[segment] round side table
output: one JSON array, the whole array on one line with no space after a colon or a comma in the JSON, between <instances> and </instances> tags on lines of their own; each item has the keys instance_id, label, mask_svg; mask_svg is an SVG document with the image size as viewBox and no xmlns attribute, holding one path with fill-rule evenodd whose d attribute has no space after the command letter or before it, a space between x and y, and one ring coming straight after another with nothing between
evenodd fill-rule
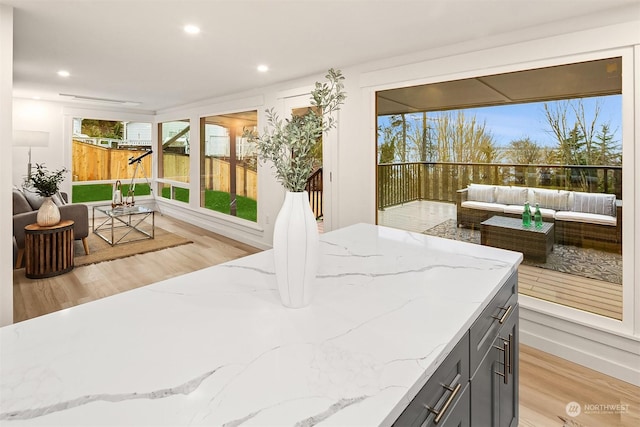
<instances>
[{"instance_id":1,"label":"round side table","mask_svg":"<svg viewBox=\"0 0 640 427\"><path fill-rule=\"evenodd\" d=\"M25 274L27 278L44 278L59 275L67 272L73 269L74 265L74 240L73 227L74 221L70 220L64 220L53 226L43 227L36 224L32 224L25 226Z\"/></svg>"}]
</instances>

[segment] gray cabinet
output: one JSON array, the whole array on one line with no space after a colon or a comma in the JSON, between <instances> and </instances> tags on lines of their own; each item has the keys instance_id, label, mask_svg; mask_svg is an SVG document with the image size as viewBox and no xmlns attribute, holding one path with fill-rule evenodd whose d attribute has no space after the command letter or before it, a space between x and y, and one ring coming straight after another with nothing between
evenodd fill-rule
<instances>
[{"instance_id":1,"label":"gray cabinet","mask_svg":"<svg viewBox=\"0 0 640 427\"><path fill-rule=\"evenodd\" d=\"M471 401L471 409L473 425L499 427L518 426L518 316L519 312L517 304L505 320L498 334L491 343L491 347L487 352L470 381Z\"/></svg>"},{"instance_id":2,"label":"gray cabinet","mask_svg":"<svg viewBox=\"0 0 640 427\"><path fill-rule=\"evenodd\" d=\"M418 426L422 427L437 426L445 426L516 427L518 423L518 342L517 273L514 273L473 323L470 329L458 343L396 421L393 426Z\"/></svg>"},{"instance_id":3,"label":"gray cabinet","mask_svg":"<svg viewBox=\"0 0 640 427\"><path fill-rule=\"evenodd\" d=\"M449 420L459 419L467 421L463 424L455 423L450 425L470 426L468 409L470 404L468 388L469 374L469 340L467 332L436 370L394 424L396 426L420 426L420 427L449 425Z\"/></svg>"},{"instance_id":4,"label":"gray cabinet","mask_svg":"<svg viewBox=\"0 0 640 427\"><path fill-rule=\"evenodd\" d=\"M473 425L498 427L503 426L518 426L518 351L519 337L518 330L517 277L515 273L500 290L472 326L470 330L470 354L471 372L470 376L471 410Z\"/></svg>"}]
</instances>

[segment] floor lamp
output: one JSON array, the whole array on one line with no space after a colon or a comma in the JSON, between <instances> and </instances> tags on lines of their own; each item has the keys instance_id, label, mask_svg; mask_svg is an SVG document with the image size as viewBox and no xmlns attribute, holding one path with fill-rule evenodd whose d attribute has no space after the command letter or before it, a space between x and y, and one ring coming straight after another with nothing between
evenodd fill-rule
<instances>
[{"instance_id":1,"label":"floor lamp","mask_svg":"<svg viewBox=\"0 0 640 427\"><path fill-rule=\"evenodd\" d=\"M29 180L31 176L32 163L31 162L31 151L32 147L45 147L49 145L49 132L37 131L14 130L13 135L13 145L16 146L29 147L28 155L27 176L27 180Z\"/></svg>"}]
</instances>

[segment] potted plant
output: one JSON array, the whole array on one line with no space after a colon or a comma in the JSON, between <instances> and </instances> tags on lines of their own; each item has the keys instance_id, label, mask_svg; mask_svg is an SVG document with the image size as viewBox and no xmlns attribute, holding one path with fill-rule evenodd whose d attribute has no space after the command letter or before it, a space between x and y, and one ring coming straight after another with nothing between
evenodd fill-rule
<instances>
[{"instance_id":1,"label":"potted plant","mask_svg":"<svg viewBox=\"0 0 640 427\"><path fill-rule=\"evenodd\" d=\"M284 121L275 113L273 108L266 110L267 126L261 136L247 131L247 137L256 143L259 160L271 162L277 178L286 190L285 200L274 225L273 249L276 278L282 303L288 307L297 308L307 306L311 299L311 288L314 281L317 269L319 239L316 221L310 207L308 194L305 188L308 179L313 171L315 161L314 148L320 143L322 136L336 125L334 113L338 111L346 98L343 82L344 78L340 70L329 69L326 76L327 82L317 82L311 93L310 107L304 115L293 115Z\"/></svg>"},{"instance_id":2,"label":"potted plant","mask_svg":"<svg viewBox=\"0 0 640 427\"><path fill-rule=\"evenodd\" d=\"M60 185L64 179L64 173L68 172L65 168L55 171L51 171L47 170L44 164L36 164L36 172L27 178L27 182L32 189L40 196L45 198L37 213L37 223L41 226L52 226L57 224L60 220L60 212L57 205L53 202L52 197L58 193Z\"/></svg>"}]
</instances>

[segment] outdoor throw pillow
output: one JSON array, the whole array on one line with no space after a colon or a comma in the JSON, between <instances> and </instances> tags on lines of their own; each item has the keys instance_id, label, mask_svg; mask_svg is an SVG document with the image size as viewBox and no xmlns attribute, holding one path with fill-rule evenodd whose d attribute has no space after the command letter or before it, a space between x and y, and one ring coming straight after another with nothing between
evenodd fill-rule
<instances>
[{"instance_id":1,"label":"outdoor throw pillow","mask_svg":"<svg viewBox=\"0 0 640 427\"><path fill-rule=\"evenodd\" d=\"M520 187L497 187L497 203L507 205L524 205L527 200L528 189Z\"/></svg>"},{"instance_id":2,"label":"outdoor throw pillow","mask_svg":"<svg viewBox=\"0 0 640 427\"><path fill-rule=\"evenodd\" d=\"M534 189L534 203L538 203L541 208L546 208L555 210L560 211L564 211L568 210L569 191L560 190L562 191L543 189Z\"/></svg>"},{"instance_id":3,"label":"outdoor throw pillow","mask_svg":"<svg viewBox=\"0 0 640 427\"><path fill-rule=\"evenodd\" d=\"M574 192L574 200L573 211L580 212L597 214L615 216L615 195L611 194L590 193Z\"/></svg>"},{"instance_id":4,"label":"outdoor throw pillow","mask_svg":"<svg viewBox=\"0 0 640 427\"><path fill-rule=\"evenodd\" d=\"M495 188L494 186L478 184L471 184L468 188L468 195L467 200L472 201L476 201L490 203L495 203Z\"/></svg>"}]
</instances>

